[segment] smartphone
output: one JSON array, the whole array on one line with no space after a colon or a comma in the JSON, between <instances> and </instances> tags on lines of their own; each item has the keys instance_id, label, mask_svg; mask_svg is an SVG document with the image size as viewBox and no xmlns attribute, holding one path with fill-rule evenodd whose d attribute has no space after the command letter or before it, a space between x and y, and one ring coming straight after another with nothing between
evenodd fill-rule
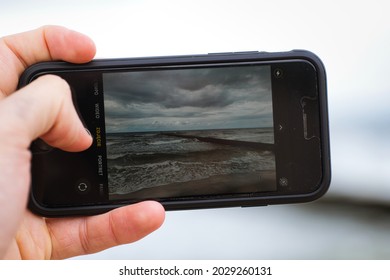
<instances>
[{"instance_id":1,"label":"smartphone","mask_svg":"<svg viewBox=\"0 0 390 280\"><path fill-rule=\"evenodd\" d=\"M43 216L62 216L98 214L121 206L145 200L158 200L167 210L243 206L254 206L312 201L322 196L328 189L330 182L330 158L327 103L326 76L324 66L317 56L307 51L296 50L276 53L258 52L225 53L200 55L98 60L82 65L76 65L63 62L45 62L31 66L21 76L19 88L48 73L58 75L67 81L71 88L74 105L81 119L94 138L92 146L84 152L70 153L51 147L39 139L32 143L32 182L29 206L32 211Z\"/></svg>"}]
</instances>

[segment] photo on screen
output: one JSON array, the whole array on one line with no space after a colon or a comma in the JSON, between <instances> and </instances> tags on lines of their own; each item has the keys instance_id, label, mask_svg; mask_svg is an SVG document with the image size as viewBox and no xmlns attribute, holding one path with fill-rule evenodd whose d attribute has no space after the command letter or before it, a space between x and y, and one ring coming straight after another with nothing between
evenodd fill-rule
<instances>
[{"instance_id":1,"label":"photo on screen","mask_svg":"<svg viewBox=\"0 0 390 280\"><path fill-rule=\"evenodd\" d=\"M107 73L103 74L104 105L105 111L108 183L110 200L125 199L180 197L262 192L276 190L273 117L272 105L271 71L269 66L259 65L179 69L166 69Z\"/></svg>"}]
</instances>

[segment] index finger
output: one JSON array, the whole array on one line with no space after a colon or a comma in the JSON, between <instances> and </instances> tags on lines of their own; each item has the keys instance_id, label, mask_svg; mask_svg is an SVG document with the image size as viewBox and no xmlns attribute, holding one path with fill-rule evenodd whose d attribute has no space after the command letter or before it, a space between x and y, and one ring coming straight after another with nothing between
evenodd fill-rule
<instances>
[{"instance_id":1,"label":"index finger","mask_svg":"<svg viewBox=\"0 0 390 280\"><path fill-rule=\"evenodd\" d=\"M16 90L17 85L20 74L29 66L37 62L55 60L62 60L74 63L84 63L90 61L94 56L96 52L95 46L92 40L86 36L77 32L58 26L45 26L38 29L1 38L0 41L0 99L10 94Z\"/></svg>"}]
</instances>

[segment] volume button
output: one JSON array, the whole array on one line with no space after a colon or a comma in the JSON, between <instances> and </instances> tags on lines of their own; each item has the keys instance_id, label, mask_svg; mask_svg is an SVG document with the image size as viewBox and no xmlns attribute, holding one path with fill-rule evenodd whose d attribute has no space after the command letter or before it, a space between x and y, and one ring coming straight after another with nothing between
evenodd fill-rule
<instances>
[{"instance_id":1,"label":"volume button","mask_svg":"<svg viewBox=\"0 0 390 280\"><path fill-rule=\"evenodd\" d=\"M242 51L238 52L234 52L234 54L256 54L260 52L258 51Z\"/></svg>"},{"instance_id":2,"label":"volume button","mask_svg":"<svg viewBox=\"0 0 390 280\"><path fill-rule=\"evenodd\" d=\"M208 53L208 55L231 55L235 53L233 52L219 52L215 53Z\"/></svg>"},{"instance_id":3,"label":"volume button","mask_svg":"<svg viewBox=\"0 0 390 280\"><path fill-rule=\"evenodd\" d=\"M209 55L241 55L252 54L256 54L260 52L258 51L240 51L236 52L227 52L213 53L209 53Z\"/></svg>"}]
</instances>

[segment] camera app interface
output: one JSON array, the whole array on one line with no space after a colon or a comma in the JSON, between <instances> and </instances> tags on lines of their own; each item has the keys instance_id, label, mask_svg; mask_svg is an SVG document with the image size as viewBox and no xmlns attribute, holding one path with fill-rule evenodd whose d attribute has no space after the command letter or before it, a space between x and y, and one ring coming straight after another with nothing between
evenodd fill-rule
<instances>
[{"instance_id":1,"label":"camera app interface","mask_svg":"<svg viewBox=\"0 0 390 280\"><path fill-rule=\"evenodd\" d=\"M276 190L273 116L272 107L271 66L258 65L242 66L152 70L108 73L103 73L104 106L105 114L108 186L110 200L129 199L206 196L217 194L241 194Z\"/></svg>"}]
</instances>

